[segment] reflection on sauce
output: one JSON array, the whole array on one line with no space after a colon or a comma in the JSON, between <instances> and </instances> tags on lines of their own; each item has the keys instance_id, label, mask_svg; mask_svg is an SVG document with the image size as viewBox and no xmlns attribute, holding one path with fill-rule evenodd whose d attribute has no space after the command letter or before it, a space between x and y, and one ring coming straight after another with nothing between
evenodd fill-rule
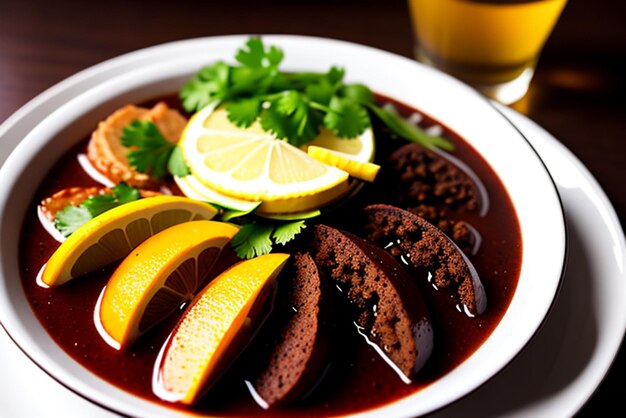
<instances>
[{"instance_id":1,"label":"reflection on sauce","mask_svg":"<svg viewBox=\"0 0 626 418\"><path fill-rule=\"evenodd\" d=\"M515 290L519 273L521 245L519 227L509 199L503 186L482 158L453 132L444 127L444 135L454 141L457 148L455 154L481 181L490 200L486 213L465 213L462 219L471 225L482 239L477 252L469 257L479 273L489 298L489 306L483 315L471 319L439 296L442 292L433 287L429 280L430 272L412 271L430 310L435 341L432 355L425 366L412 382L405 382L384 359L377 348L367 343L351 322L338 320L344 316L338 311L336 347L331 361L326 367L326 375L317 388L302 401L290 406L264 409L255 401L246 384L251 378L250 370L254 370L255 353L245 353L202 401L192 408L195 412L237 416L320 416L354 412L380 406L411 394L436 380L457 366L480 346L497 325L508 306ZM105 343L93 323L94 307L114 267L109 267L69 282L57 288L42 288L37 281L38 272L59 244L38 221L36 206L41 199L65 187L98 185L82 168L76 156L85 151L84 141L63 157L50 172L33 198L32 211L25 221L20 244L20 262L23 287L33 310L54 341L78 362L95 374L121 388L149 400L176 408L184 407L164 402L152 392L153 366L180 313L176 314L128 348L117 351ZM384 164L385 159L395 148L405 144L375 125L377 142L377 162ZM335 221L335 227L350 227L339 222L355 212L354 203L345 205L323 222ZM369 199L376 204L386 199L366 185L356 202ZM223 262L215 268L218 272L236 259L234 254L226 249ZM405 117L417 112L395 102L395 106ZM435 125L427 116L421 115L423 127ZM176 105L176 96L166 98L171 104ZM176 193L177 187L171 183L170 188ZM408 259L401 257L401 261L408 265Z\"/></svg>"}]
</instances>

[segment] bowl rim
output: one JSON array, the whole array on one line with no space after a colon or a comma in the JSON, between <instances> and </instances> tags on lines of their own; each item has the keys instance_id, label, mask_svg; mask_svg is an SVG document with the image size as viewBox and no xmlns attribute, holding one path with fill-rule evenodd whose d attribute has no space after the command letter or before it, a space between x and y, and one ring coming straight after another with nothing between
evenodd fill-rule
<instances>
[{"instance_id":1,"label":"bowl rim","mask_svg":"<svg viewBox=\"0 0 626 418\"><path fill-rule=\"evenodd\" d=\"M341 50L349 53L354 52L379 59L383 61L416 69L425 77L434 79L449 86L452 91L467 97L474 103L481 103L492 110L494 115L500 115L502 123L510 125L517 133L535 157L537 163L543 166L544 181L549 180L560 217L559 228L562 232L557 258L561 259L558 277L549 291L549 304L541 304L542 312L533 327L534 331L526 335L523 342L507 360L498 365L497 370L482 374L480 378L473 376L474 382L473 388L464 392L462 396L466 396L496 374L519 354L540 328L554 303L564 272L566 248L566 231L562 205L553 180L536 152L515 126L490 102L468 87L453 78L421 65L407 58L374 48L339 40L288 35L263 35L264 40L277 45L288 51L286 58L291 54L290 48L295 46L312 45L317 49L332 46L333 50ZM42 130L51 126L61 129L54 121L61 114L67 114L75 106L88 104L94 106L103 100L98 94L108 90L111 95L118 92L114 87L141 76L151 75L158 78L166 64L148 65L151 59L161 58L165 55L181 55L180 49L196 50L203 46L220 44L222 48L230 48L233 53L250 35L230 35L232 36L200 38L173 42L152 47L129 53L89 68L73 76L74 80L81 80L106 68L115 66L124 67L135 61L144 62L133 71L123 72L107 79L64 104L41 121L14 150L0 170L3 173L26 163L15 157L27 153L29 146L46 143L45 135L39 136ZM57 377L57 373L46 368L44 359L38 354L34 355L32 348L10 321L6 320L6 309L2 303L0 310L0 322L15 343L41 368L66 387L93 402L111 411L120 412L118 408L111 407L98 401L96 397L85 394L83 383ZM354 416L373 416L372 413L393 412L396 416L413 415L406 401L415 396L410 396L374 409L356 413ZM419 413L428 413L443 407L452 400L436 403ZM0 301L6 297L4 275L0 289ZM4 214L4 207L2 203L7 193L0 193L0 213ZM177 69L184 60L179 60L171 64L171 68ZM63 83L68 83L69 79L54 86L50 90L61 88ZM0 134L7 129L4 123L0 128ZM10 125L14 119L10 117L7 121ZM442 121L451 128L455 130L448 122ZM348 77L353 70L348 67ZM210 63L210 59L202 59L206 63ZM0 243L4 234L0 232ZM195 63L195 57L189 61ZM30 102L20 110L29 106ZM499 324L494 333L500 328Z\"/></svg>"}]
</instances>

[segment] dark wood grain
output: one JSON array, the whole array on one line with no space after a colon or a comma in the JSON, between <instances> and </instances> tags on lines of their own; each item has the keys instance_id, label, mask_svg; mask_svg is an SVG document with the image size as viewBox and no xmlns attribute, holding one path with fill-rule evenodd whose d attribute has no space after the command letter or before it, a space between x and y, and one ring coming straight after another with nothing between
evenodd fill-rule
<instances>
[{"instance_id":1,"label":"dark wood grain","mask_svg":"<svg viewBox=\"0 0 626 418\"><path fill-rule=\"evenodd\" d=\"M105 60L136 49L174 40L204 36L245 33L282 33L321 36L346 40L369 45L410 57L413 48L410 23L406 3L400 0L282 1L247 2L238 0L210 1L111 0L106 2L26 0L22 1L0 0L0 123L40 92L78 71ZM554 135L578 157L594 175L611 200L623 225L626 218L626 195L623 184L626 179L626 53L626 2L619 0L570 0L544 51L528 96L513 107L530 117ZM600 410L623 410L622 402L626 389L626 349L622 349L604 382L579 415L597 416Z\"/></svg>"}]
</instances>

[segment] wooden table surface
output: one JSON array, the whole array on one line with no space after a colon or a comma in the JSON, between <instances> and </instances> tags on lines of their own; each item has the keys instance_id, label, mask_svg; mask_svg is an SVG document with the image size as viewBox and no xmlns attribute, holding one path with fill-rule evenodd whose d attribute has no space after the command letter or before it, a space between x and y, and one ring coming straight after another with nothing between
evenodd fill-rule
<instances>
[{"instance_id":1,"label":"wooden table surface","mask_svg":"<svg viewBox=\"0 0 626 418\"><path fill-rule=\"evenodd\" d=\"M318 0L248 2L236 0L216 2L209 1L111 0L106 2L24 0L20 1L0 0L0 123L37 94L74 73L107 59L141 48L169 41L204 36L245 33L277 33L319 36L341 39L368 45L411 57L413 45L409 18L405 1L346 0L342 1ZM513 106L549 131L576 155L594 175L612 202L623 226L626 219L626 99L626 2L619 0L570 0L557 26L545 48L529 93L521 102ZM626 391L626 348L622 348L606 378L592 398L580 412L579 416L596 416L601 406L623 411L622 401Z\"/></svg>"}]
</instances>

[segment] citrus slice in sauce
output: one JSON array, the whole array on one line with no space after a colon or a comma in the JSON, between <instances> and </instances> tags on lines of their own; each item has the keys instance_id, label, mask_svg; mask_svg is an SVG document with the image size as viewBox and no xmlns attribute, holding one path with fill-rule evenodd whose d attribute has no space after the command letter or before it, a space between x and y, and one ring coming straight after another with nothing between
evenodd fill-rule
<instances>
[{"instance_id":1,"label":"citrus slice in sauce","mask_svg":"<svg viewBox=\"0 0 626 418\"><path fill-rule=\"evenodd\" d=\"M192 404L199 399L244 347L251 328L260 312L259 305L263 304L269 295L270 284L279 273L289 258L288 254L273 253L261 256L235 264L207 285L196 297L187 309L172 334L155 366L154 390L157 395L168 401Z\"/></svg>"},{"instance_id":2,"label":"citrus slice in sauce","mask_svg":"<svg viewBox=\"0 0 626 418\"><path fill-rule=\"evenodd\" d=\"M101 334L109 344L116 348L121 348L134 341L143 333L164 319L186 302L190 301L204 281L224 247L238 231L238 227L226 223L211 221L193 221L173 226L149 238L131 252L116 269L106 286L96 308L96 323L101 325Z\"/></svg>"},{"instance_id":3,"label":"citrus slice in sauce","mask_svg":"<svg viewBox=\"0 0 626 418\"><path fill-rule=\"evenodd\" d=\"M43 284L49 286L60 285L72 279L106 266L125 257L136 247L149 237L171 226L193 220L209 220L217 214L217 210L211 205L184 197L170 196L156 196L127 203L107 211L85 223L64 241L52 255L46 264L40 277Z\"/></svg>"}]
</instances>

